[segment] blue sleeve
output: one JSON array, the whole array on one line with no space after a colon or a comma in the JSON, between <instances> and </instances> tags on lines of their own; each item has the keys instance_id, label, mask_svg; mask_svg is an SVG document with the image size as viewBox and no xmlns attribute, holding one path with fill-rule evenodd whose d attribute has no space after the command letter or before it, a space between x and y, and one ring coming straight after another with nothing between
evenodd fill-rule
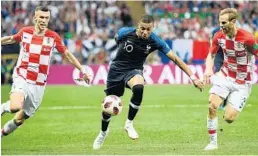
<instances>
[{"instance_id":1,"label":"blue sleeve","mask_svg":"<svg viewBox=\"0 0 258 156\"><path fill-rule=\"evenodd\" d=\"M134 31L136 29L133 27L121 27L123 28L119 29L115 36L115 38L116 42L117 42L121 41L123 37L124 37L128 34Z\"/></svg>"},{"instance_id":2,"label":"blue sleeve","mask_svg":"<svg viewBox=\"0 0 258 156\"><path fill-rule=\"evenodd\" d=\"M155 42L156 42L158 46L158 50L163 53L166 54L171 50L167 43L163 40L158 37L153 33L152 32L151 37Z\"/></svg>"},{"instance_id":3,"label":"blue sleeve","mask_svg":"<svg viewBox=\"0 0 258 156\"><path fill-rule=\"evenodd\" d=\"M216 28L212 31L212 38L215 34L215 33L219 31L221 29L218 27Z\"/></svg>"}]
</instances>

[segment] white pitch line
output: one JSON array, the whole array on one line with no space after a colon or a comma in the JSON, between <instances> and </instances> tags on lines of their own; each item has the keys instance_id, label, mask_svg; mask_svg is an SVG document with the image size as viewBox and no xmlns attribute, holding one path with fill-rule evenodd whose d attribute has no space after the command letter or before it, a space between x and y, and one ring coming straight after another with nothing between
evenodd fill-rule
<instances>
[{"instance_id":1,"label":"white pitch line","mask_svg":"<svg viewBox=\"0 0 258 156\"><path fill-rule=\"evenodd\" d=\"M207 104L188 104L190 105L182 104L173 104L169 105L144 105L140 107L147 108L207 108ZM98 106L52 106L48 107L40 107L40 110L83 110L87 109L85 110L92 109L100 109L101 107L102 106L96 107ZM251 104L247 104L246 107L250 107L252 106Z\"/></svg>"}]
</instances>

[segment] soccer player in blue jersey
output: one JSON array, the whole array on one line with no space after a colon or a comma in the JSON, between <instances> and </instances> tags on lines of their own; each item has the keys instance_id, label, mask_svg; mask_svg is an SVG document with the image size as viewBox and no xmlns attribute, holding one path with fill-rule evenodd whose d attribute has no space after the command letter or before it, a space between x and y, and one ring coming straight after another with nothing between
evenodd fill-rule
<instances>
[{"instance_id":1,"label":"soccer player in blue jersey","mask_svg":"<svg viewBox=\"0 0 258 156\"><path fill-rule=\"evenodd\" d=\"M128 118L126 122L124 127L127 132L129 137L134 140L138 138L139 136L133 126L133 121L140 107L142 101L144 88L143 65L147 57L152 51L158 50L164 53L177 65L189 76L193 83L195 87L201 90L203 89L204 85L192 72L184 62L171 50L167 44L153 33L152 32L154 25L154 20L152 16L148 15L143 15L138 24L137 28L131 27L124 27L119 30L116 35L115 39L118 45L119 49L115 58L111 64L110 67L107 80L107 87L105 91L106 95L115 95L120 97L123 96L125 87L126 87L132 90L132 96L130 101L129 108ZM95 140L93 145L93 149L99 149L103 145L104 141L108 134L108 127L111 117L111 116L107 114L102 112L102 119L101 130Z\"/></svg>"}]
</instances>

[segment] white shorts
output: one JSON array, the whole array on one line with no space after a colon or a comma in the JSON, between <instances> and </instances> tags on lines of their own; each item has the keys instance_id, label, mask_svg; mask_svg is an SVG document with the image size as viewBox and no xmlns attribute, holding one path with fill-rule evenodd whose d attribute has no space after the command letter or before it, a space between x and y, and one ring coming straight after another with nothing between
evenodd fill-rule
<instances>
[{"instance_id":1,"label":"white shorts","mask_svg":"<svg viewBox=\"0 0 258 156\"><path fill-rule=\"evenodd\" d=\"M18 76L13 76L13 81L12 88L10 94L14 92L22 92L24 95L24 102L22 108L26 115L31 116L34 114L39 107L42 101L44 93L45 87L45 86L36 85L27 83L22 77Z\"/></svg>"},{"instance_id":2,"label":"white shorts","mask_svg":"<svg viewBox=\"0 0 258 156\"><path fill-rule=\"evenodd\" d=\"M241 112L244 107L249 96L251 92L251 84L239 84L235 82L232 80L220 75L213 75L210 79L211 82L213 86L212 87L210 90L210 94L215 94L225 99L228 98L228 103L230 103L234 109L235 109L240 112Z\"/></svg>"}]
</instances>

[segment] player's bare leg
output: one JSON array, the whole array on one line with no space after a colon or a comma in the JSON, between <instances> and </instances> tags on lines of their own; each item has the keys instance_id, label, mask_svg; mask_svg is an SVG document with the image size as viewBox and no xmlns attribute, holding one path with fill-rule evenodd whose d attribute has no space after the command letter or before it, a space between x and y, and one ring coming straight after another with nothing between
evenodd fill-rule
<instances>
[{"instance_id":1,"label":"player's bare leg","mask_svg":"<svg viewBox=\"0 0 258 156\"><path fill-rule=\"evenodd\" d=\"M21 92L14 92L10 94L10 100L6 102L1 105L1 116L5 113L15 113L21 109L24 99L24 94Z\"/></svg>"},{"instance_id":2,"label":"player's bare leg","mask_svg":"<svg viewBox=\"0 0 258 156\"><path fill-rule=\"evenodd\" d=\"M130 88L131 88L133 93L132 97L130 101L129 107L128 118L125 123L125 127L124 128L127 132L129 137L134 140L138 138L139 138L139 136L135 129L134 129L133 125L133 121L140 107L141 102L142 102L143 95L144 83L144 78L140 75L135 75L134 77L130 79L127 83Z\"/></svg>"},{"instance_id":3,"label":"player's bare leg","mask_svg":"<svg viewBox=\"0 0 258 156\"><path fill-rule=\"evenodd\" d=\"M1 131L1 137L5 136L11 133L19 126L23 123L25 117L23 112L22 109L21 111L24 100L24 94L21 92L14 92L10 94L10 100L9 104L7 103L6 102L4 107L1 106L1 110L3 108L1 111L2 114L6 112L16 113L15 117L11 120L8 121L4 126Z\"/></svg>"},{"instance_id":4,"label":"player's bare leg","mask_svg":"<svg viewBox=\"0 0 258 156\"><path fill-rule=\"evenodd\" d=\"M203 149L206 150L213 150L218 148L217 143L217 132L218 124L217 109L221 103L222 103L223 99L217 95L213 94L211 94L209 98L209 108L207 122L207 126L210 139L210 143Z\"/></svg>"},{"instance_id":5,"label":"player's bare leg","mask_svg":"<svg viewBox=\"0 0 258 156\"><path fill-rule=\"evenodd\" d=\"M238 111L234 108L232 106L230 103L227 103L227 105L225 109L224 118L225 121L230 124L231 123L235 120L236 120L236 119L238 116L240 112Z\"/></svg>"}]
</instances>

